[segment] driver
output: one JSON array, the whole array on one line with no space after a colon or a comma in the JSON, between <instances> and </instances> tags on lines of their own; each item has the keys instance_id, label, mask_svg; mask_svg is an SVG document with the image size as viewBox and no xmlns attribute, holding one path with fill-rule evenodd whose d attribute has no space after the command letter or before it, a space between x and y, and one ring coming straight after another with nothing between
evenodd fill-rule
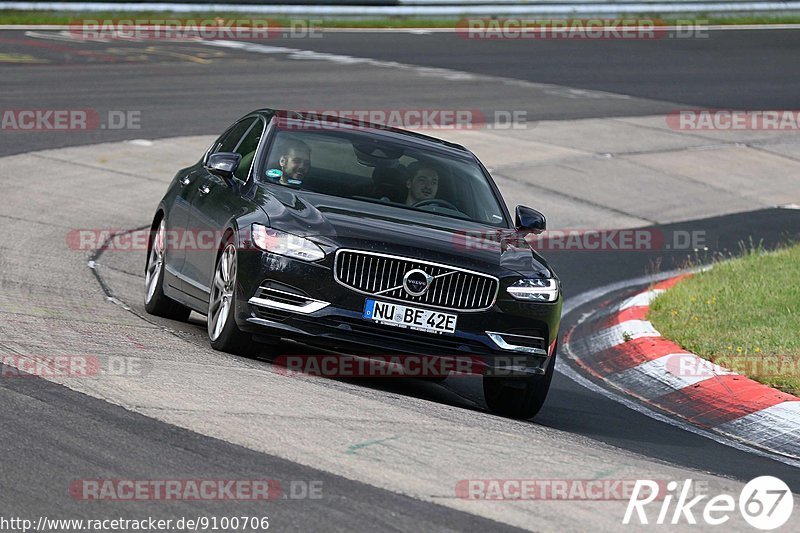
<instances>
[{"instance_id":1,"label":"driver","mask_svg":"<svg viewBox=\"0 0 800 533\"><path fill-rule=\"evenodd\" d=\"M421 162L415 162L408 166L406 185L408 192L405 204L408 206L413 206L421 201L428 200L435 198L438 190L439 177L439 173L436 168L429 164Z\"/></svg>"},{"instance_id":2,"label":"driver","mask_svg":"<svg viewBox=\"0 0 800 533\"><path fill-rule=\"evenodd\" d=\"M280 157L279 162L281 169L281 176L280 183L287 185L299 185L308 172L311 164L311 151L309 146L305 143L299 140L290 140L283 148L283 153Z\"/></svg>"}]
</instances>

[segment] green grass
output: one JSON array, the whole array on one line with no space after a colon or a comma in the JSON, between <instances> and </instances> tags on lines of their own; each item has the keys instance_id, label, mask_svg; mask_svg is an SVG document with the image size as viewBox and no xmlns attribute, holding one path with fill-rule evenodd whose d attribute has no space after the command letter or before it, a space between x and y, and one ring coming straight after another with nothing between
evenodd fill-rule
<instances>
[{"instance_id":1,"label":"green grass","mask_svg":"<svg viewBox=\"0 0 800 533\"><path fill-rule=\"evenodd\" d=\"M691 352L771 386L792 394L800 395L800 244L773 252L765 252L757 248L746 251L742 257L717 264L711 270L697 274L681 282L655 299L647 317L664 337L672 340Z\"/></svg>"},{"instance_id":2,"label":"green grass","mask_svg":"<svg viewBox=\"0 0 800 533\"><path fill-rule=\"evenodd\" d=\"M318 26L325 28L452 28L458 21L468 17L432 18L400 17L366 18L355 17L343 18L304 17L300 16L294 17L249 13L201 12L192 13L142 12L82 12L10 10L0 10L0 24L66 24L82 20L127 20L131 19L150 20L176 19L185 20L198 20L218 17L226 20L263 19L288 24L290 20L313 20L320 21ZM764 16L717 16L706 14L690 17L664 17L648 14L626 16L625 19L653 19L661 21L666 25L685 24L690 19L700 24L706 23L721 24L779 24L800 23L800 15ZM537 20L546 20L546 17L537 17Z\"/></svg>"}]
</instances>

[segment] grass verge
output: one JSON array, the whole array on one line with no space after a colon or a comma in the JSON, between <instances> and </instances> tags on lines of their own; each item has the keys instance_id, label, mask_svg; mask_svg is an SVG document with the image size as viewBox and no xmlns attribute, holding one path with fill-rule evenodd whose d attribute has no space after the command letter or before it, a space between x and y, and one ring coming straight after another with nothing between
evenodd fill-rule
<instances>
[{"instance_id":1,"label":"grass verge","mask_svg":"<svg viewBox=\"0 0 800 533\"><path fill-rule=\"evenodd\" d=\"M711 270L697 274L681 282L655 299L647 317L662 335L697 355L763 383L794 395L800 395L800 245L796 245L769 253L757 248L748 250L742 257L717 264Z\"/></svg>"}]
</instances>

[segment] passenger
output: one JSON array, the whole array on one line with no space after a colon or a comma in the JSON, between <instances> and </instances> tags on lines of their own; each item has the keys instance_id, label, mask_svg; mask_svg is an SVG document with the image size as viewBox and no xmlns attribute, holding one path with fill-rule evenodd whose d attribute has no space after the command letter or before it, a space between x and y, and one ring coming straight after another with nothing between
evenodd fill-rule
<instances>
[{"instance_id":1,"label":"passenger","mask_svg":"<svg viewBox=\"0 0 800 533\"><path fill-rule=\"evenodd\" d=\"M279 160L279 164L281 168L281 174L280 183L287 185L300 185L310 169L311 161L311 148L305 143L298 140L289 140L283 147L282 154Z\"/></svg>"},{"instance_id":2,"label":"passenger","mask_svg":"<svg viewBox=\"0 0 800 533\"><path fill-rule=\"evenodd\" d=\"M408 166L407 174L406 186L408 190L406 201L406 206L413 206L422 201L435 198L438 190L439 177L439 173L435 167L430 164L418 161Z\"/></svg>"}]
</instances>

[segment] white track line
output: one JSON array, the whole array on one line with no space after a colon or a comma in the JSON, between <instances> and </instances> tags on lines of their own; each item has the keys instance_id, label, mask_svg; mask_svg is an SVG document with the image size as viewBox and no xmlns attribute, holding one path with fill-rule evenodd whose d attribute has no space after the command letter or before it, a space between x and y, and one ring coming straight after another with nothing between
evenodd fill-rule
<instances>
[{"instance_id":1,"label":"white track line","mask_svg":"<svg viewBox=\"0 0 800 533\"><path fill-rule=\"evenodd\" d=\"M613 374L604 377L623 390L629 390L636 396L650 400L671 392L688 387L709 379L724 375L735 375L736 373L721 367L690 353L676 353L663 356ZM681 372L683 368L691 371Z\"/></svg>"},{"instance_id":2,"label":"white track line","mask_svg":"<svg viewBox=\"0 0 800 533\"><path fill-rule=\"evenodd\" d=\"M658 295L665 291L662 289L655 289L640 293L627 299L619 306L618 310L621 311L633 307L638 307L649 306Z\"/></svg>"},{"instance_id":3,"label":"white track line","mask_svg":"<svg viewBox=\"0 0 800 533\"><path fill-rule=\"evenodd\" d=\"M718 426L718 429L727 433L754 435L752 441L765 446L780 446L785 443L794 443L800 440L800 426L798 422L800 418L800 402L793 401L780 403Z\"/></svg>"},{"instance_id":4,"label":"white track line","mask_svg":"<svg viewBox=\"0 0 800 533\"><path fill-rule=\"evenodd\" d=\"M422 76L463 82L470 81L485 81L519 87L537 89L544 91L548 94L565 98L582 99L630 99L632 96L604 91L576 89L569 87L528 81L511 78L479 74L451 69L428 67L391 61L378 60L373 58L353 56L286 47L230 40L196 41L205 45L271 55L280 54L294 60L306 60L329 61L335 63L349 65L364 65L372 67L390 68L413 73Z\"/></svg>"}]
</instances>

